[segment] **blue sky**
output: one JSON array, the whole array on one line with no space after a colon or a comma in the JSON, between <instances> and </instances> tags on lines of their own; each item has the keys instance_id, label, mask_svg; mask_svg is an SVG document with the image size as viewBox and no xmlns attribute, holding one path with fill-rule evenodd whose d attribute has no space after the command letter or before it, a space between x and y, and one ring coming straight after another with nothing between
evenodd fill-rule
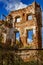
<instances>
[{"instance_id":1,"label":"blue sky","mask_svg":"<svg viewBox=\"0 0 43 65\"><path fill-rule=\"evenodd\" d=\"M16 10L27 7L29 4L33 4L31 3L35 1L35 0L0 0L0 19L3 19L2 13L3 14L7 16L10 12L11 11ZM43 21L43 0L36 0L37 3L39 3L41 7L42 11L42 23ZM42 31L42 38L43 36L43 29Z\"/></svg>"}]
</instances>

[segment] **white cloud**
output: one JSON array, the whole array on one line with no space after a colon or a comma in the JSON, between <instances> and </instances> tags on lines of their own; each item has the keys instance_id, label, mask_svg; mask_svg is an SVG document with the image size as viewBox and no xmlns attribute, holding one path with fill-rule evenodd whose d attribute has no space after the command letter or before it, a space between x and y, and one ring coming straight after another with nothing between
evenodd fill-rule
<instances>
[{"instance_id":1,"label":"white cloud","mask_svg":"<svg viewBox=\"0 0 43 65\"><path fill-rule=\"evenodd\" d=\"M8 0L10 1L6 0L0 0L0 1L4 3L4 6L7 11L17 10L23 8L27 6L28 5L21 3L23 2L19 2L22 0Z\"/></svg>"},{"instance_id":2,"label":"white cloud","mask_svg":"<svg viewBox=\"0 0 43 65\"><path fill-rule=\"evenodd\" d=\"M8 3L6 2L11 3L16 3L22 1L20 0L0 0L1 2Z\"/></svg>"},{"instance_id":3,"label":"white cloud","mask_svg":"<svg viewBox=\"0 0 43 65\"><path fill-rule=\"evenodd\" d=\"M34 41L28 38L27 41L28 43L32 43L30 42Z\"/></svg>"},{"instance_id":4,"label":"white cloud","mask_svg":"<svg viewBox=\"0 0 43 65\"><path fill-rule=\"evenodd\" d=\"M4 3L4 5L3 5L5 9L9 12L15 10L21 9L26 7L27 5L21 2L21 0L8 0L10 1L6 0L0 0L0 1Z\"/></svg>"},{"instance_id":5,"label":"white cloud","mask_svg":"<svg viewBox=\"0 0 43 65\"><path fill-rule=\"evenodd\" d=\"M8 11L11 11L21 9L26 7L28 5L21 3L23 2L19 2L17 3L13 4L15 3L8 3L6 7L7 12Z\"/></svg>"}]
</instances>

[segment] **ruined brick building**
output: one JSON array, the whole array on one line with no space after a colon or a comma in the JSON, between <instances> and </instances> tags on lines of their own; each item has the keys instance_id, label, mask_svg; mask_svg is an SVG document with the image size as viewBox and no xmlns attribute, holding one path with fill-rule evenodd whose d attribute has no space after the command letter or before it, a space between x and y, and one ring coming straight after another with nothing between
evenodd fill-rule
<instances>
[{"instance_id":1,"label":"ruined brick building","mask_svg":"<svg viewBox=\"0 0 43 65\"><path fill-rule=\"evenodd\" d=\"M31 50L30 52L30 48L33 49L41 49L42 45L41 31L42 23L42 13L41 15L42 12L40 6L40 5L35 2L32 3L32 4L25 8L14 11L11 11L9 15L8 15L4 21L0 20L0 35L1 37L2 35L2 39L0 36L2 44L3 45L5 45L4 49L6 46L6 45L10 45L8 44L12 45L9 47L13 46L14 48L16 43L18 46L18 44L22 46L19 47L19 51L18 49L15 53L15 51L11 51L10 53L11 54L8 56L9 53L9 51L5 51L5 53L3 50L1 58L2 57L1 59L0 57L0 59L1 65L4 61L6 64L6 60L10 63L9 59L10 60L11 60L11 56L10 58L9 56L12 55L14 57L12 59L15 61L15 58L14 58L17 53L17 57L18 55L21 59L22 57L22 60L27 61L32 59L32 61L34 57L34 60L38 60L37 57L39 56L37 56L39 52L38 50ZM7 55L8 57L8 58L7 60ZM12 60L11 62L13 63ZM2 59L2 62L1 60Z\"/></svg>"},{"instance_id":2,"label":"ruined brick building","mask_svg":"<svg viewBox=\"0 0 43 65\"><path fill-rule=\"evenodd\" d=\"M9 15L7 16L5 22L6 20L9 24L10 22L10 25L6 25L5 27L7 31L7 33L5 30L3 34L5 38L4 37L4 42L5 44L8 43L9 40L11 43L11 45L17 44L16 43L16 34L19 33L20 34L19 39L20 44L24 45L22 46L24 47L28 47L30 44L32 48L41 48L42 46L41 32L42 21L41 10L40 5L35 2L32 3L32 4L25 8L14 11L11 11ZM32 36L31 39L33 39L29 41L28 37L29 39L28 35L29 37L29 31ZM31 33L32 31L32 35ZM11 40L12 41L10 41L10 40Z\"/></svg>"}]
</instances>

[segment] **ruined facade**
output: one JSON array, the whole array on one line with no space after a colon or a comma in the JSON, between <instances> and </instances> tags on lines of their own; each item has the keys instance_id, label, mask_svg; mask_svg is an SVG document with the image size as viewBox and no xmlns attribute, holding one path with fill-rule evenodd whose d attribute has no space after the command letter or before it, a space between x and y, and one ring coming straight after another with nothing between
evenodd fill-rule
<instances>
[{"instance_id":1,"label":"ruined facade","mask_svg":"<svg viewBox=\"0 0 43 65\"><path fill-rule=\"evenodd\" d=\"M10 48L12 49L11 46L12 46L16 48L17 46L15 44L19 45L18 44L18 43L22 46L18 47L21 48L16 51L15 50L13 51L10 50L10 53L9 50L5 51L6 49L3 51L2 52L0 56L0 64L3 65L5 64L6 65L5 63L7 63L9 65L11 60L11 65L14 63L15 64L14 62L16 60L16 62L17 64L18 60L20 64L20 62L19 57L22 61L23 59L23 63L29 61L35 60L40 62L40 58L43 63L43 57L41 56L38 55L40 55L39 52L41 53L42 52L36 49L41 49L42 45L41 32L42 23L41 10L40 5L35 2L32 3L32 4L25 8L19 10L13 11L7 16L5 21L0 20L0 41L1 39L0 44L2 43L2 45L5 45L4 48L6 47L8 50L9 47L8 48L5 46L9 46L9 43L11 45ZM16 59L16 55L17 57L17 61ZM31 46L31 51L30 49ZM42 60L41 58L42 57Z\"/></svg>"},{"instance_id":2,"label":"ruined facade","mask_svg":"<svg viewBox=\"0 0 43 65\"><path fill-rule=\"evenodd\" d=\"M10 41L12 46L13 45L16 44L16 34L18 32L20 33L20 40L19 40L20 42L23 45L23 47L27 47L27 46L31 45L32 48L41 48L42 47L42 40L41 40L41 26L42 26L41 8L40 8L40 5L35 2L31 4L33 4L28 6L28 7L19 10L13 11L6 17L6 21L9 23L10 22L11 25L6 26L6 28L8 28L10 32L10 33L8 32L9 34L6 36L6 39L7 39L12 41ZM27 41L28 40L28 32L31 31L33 32L33 35L32 35L32 41L31 42ZM10 37L11 34L11 37ZM10 28L10 29L9 28ZM7 37L8 37L8 38Z\"/></svg>"}]
</instances>

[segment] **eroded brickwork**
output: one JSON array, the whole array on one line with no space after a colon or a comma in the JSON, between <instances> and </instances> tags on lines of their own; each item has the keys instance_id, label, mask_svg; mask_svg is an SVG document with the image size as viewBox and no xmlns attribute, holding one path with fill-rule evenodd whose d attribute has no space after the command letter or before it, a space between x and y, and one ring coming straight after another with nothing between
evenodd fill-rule
<instances>
[{"instance_id":1,"label":"eroded brickwork","mask_svg":"<svg viewBox=\"0 0 43 65\"><path fill-rule=\"evenodd\" d=\"M32 48L41 48L42 45L42 40L41 40L41 26L42 26L42 21L41 18L43 18L41 17L41 8L40 8L40 5L35 2L31 4L33 4L23 9L20 9L21 10L13 11L7 17L6 21L9 23L10 22L12 24L8 26L7 26L9 28L11 26L11 28L9 30L10 31L10 36L8 35L7 36L9 36L9 39L8 40L10 39L10 40L12 40L12 43L11 43L12 45L15 44L15 32L19 31L20 35L21 44L23 44L23 45L25 47L25 46L28 46L31 45L32 46ZM27 43L27 30L33 30L33 41L31 42L31 44ZM28 16L32 15L32 20L29 20L27 19ZM17 20L16 19L20 17L20 22L19 21L17 22ZM10 38L11 35L13 35L14 34L14 37ZM12 20L12 21L9 21ZM11 19L11 18L13 18ZM14 32L12 33L12 32ZM12 30L12 31L11 31ZM13 39L13 40L12 40Z\"/></svg>"},{"instance_id":2,"label":"eroded brickwork","mask_svg":"<svg viewBox=\"0 0 43 65\"><path fill-rule=\"evenodd\" d=\"M22 62L28 62L26 61L37 60L35 61L40 60L41 56L38 55L40 51L36 50L32 50L33 49L39 49L40 48L41 50L42 45L41 32L42 21L41 17L42 19L41 14L41 10L40 5L35 2L33 3L31 3L33 4L23 9L17 10L18 11L13 11L7 16L5 21L1 21L0 19L0 41L1 39L0 43L0 45L2 41L3 44L1 45L6 45L3 47L8 49L9 47L6 47L10 45L10 47L12 46L12 47L11 50L12 50L13 47L15 47L15 49L19 49L18 48L15 44L16 44L16 34L14 33L19 32L20 34L20 45L22 46L18 47L21 49L14 51L16 50L12 51L9 52L11 53L7 52L9 51L2 51L2 54L0 56L0 64L3 65L4 63L4 62L8 64L10 64L10 60L11 61L11 65L14 63L15 65L14 61L17 62L19 61L20 64L20 62L19 58L23 60ZM33 41L31 43L27 42L27 38L28 34L27 31L29 30L33 30ZM32 20L30 16L30 21L29 19L28 21L28 16L32 15L31 16L32 16ZM17 21L17 18L20 18L20 20L18 19ZM31 50L28 50L30 49L30 48L31 46ZM43 63L42 59L41 60ZM17 59L16 57L17 55Z\"/></svg>"}]
</instances>

